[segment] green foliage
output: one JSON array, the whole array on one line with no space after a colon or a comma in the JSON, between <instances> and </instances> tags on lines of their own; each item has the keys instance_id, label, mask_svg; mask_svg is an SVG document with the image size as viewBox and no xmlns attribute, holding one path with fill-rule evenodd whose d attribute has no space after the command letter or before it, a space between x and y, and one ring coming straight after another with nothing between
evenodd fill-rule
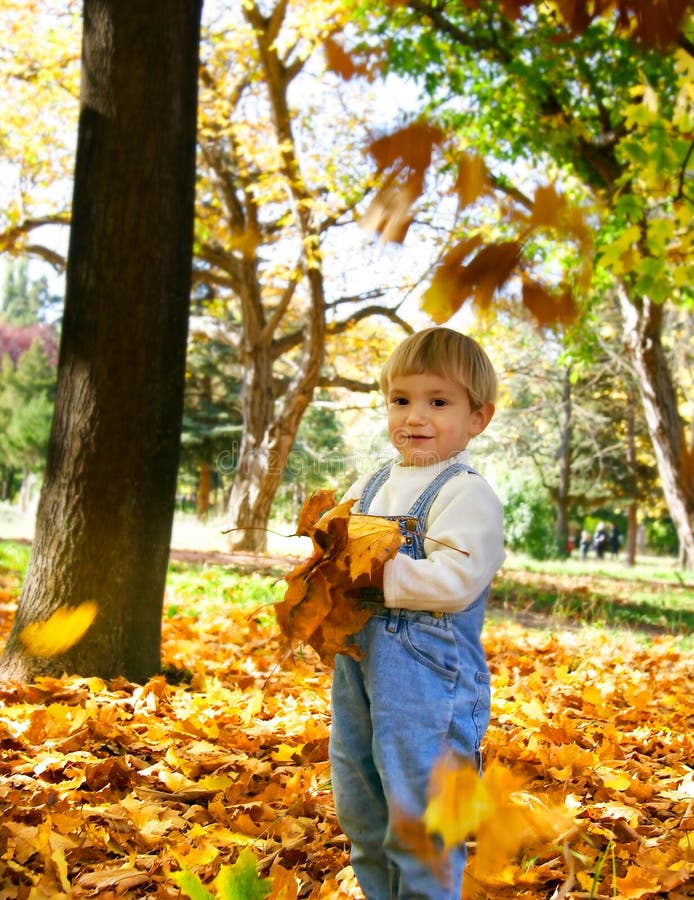
<instances>
[{"instance_id":1,"label":"green foliage","mask_svg":"<svg viewBox=\"0 0 694 900\"><path fill-rule=\"evenodd\" d=\"M12 541L2 541L0 544L0 572L10 572L19 577L23 577L29 558L30 552L30 548L25 544Z\"/></svg>"},{"instance_id":2,"label":"green foliage","mask_svg":"<svg viewBox=\"0 0 694 900\"><path fill-rule=\"evenodd\" d=\"M248 610L250 614L258 613L262 617L263 613L272 618L272 604L282 599L286 585L277 581L278 572L265 575L257 572L244 573L235 568L212 565L194 565L172 561L169 568L167 583L174 599L167 604L165 614L170 618L177 615L183 615L194 618L211 606L217 609L228 603Z\"/></svg>"},{"instance_id":3,"label":"green foliage","mask_svg":"<svg viewBox=\"0 0 694 900\"><path fill-rule=\"evenodd\" d=\"M654 553L658 555L677 555L679 548L679 543L676 531L670 518L666 517L657 519L647 519L644 523L646 542L649 549Z\"/></svg>"},{"instance_id":4,"label":"green foliage","mask_svg":"<svg viewBox=\"0 0 694 900\"><path fill-rule=\"evenodd\" d=\"M171 878L179 887L183 894L193 900L215 900L215 895L207 891L198 877L189 868L185 867L181 871L172 873Z\"/></svg>"},{"instance_id":5,"label":"green foliage","mask_svg":"<svg viewBox=\"0 0 694 900\"><path fill-rule=\"evenodd\" d=\"M641 557L635 567L628 567L618 560L582 560L579 554L560 561L536 560L520 555L510 554L492 587L490 613L495 618L498 607L526 614L530 612L551 616L556 622L571 621L603 627L641 629L647 635L660 632L684 635L683 641L688 642L694 628L694 585L678 578L674 559L669 564L653 557Z\"/></svg>"},{"instance_id":6,"label":"green foliage","mask_svg":"<svg viewBox=\"0 0 694 900\"><path fill-rule=\"evenodd\" d=\"M60 299L50 294L46 276L30 279L27 259L14 260L9 267L6 275L2 300L0 304L0 318L9 325L22 326L29 326L43 320L52 311Z\"/></svg>"},{"instance_id":7,"label":"green foliage","mask_svg":"<svg viewBox=\"0 0 694 900\"><path fill-rule=\"evenodd\" d=\"M20 357L15 368L9 356L4 358L0 375L0 462L4 465L28 471L39 471L43 466L51 425L55 387L55 373L39 344L36 340L27 352Z\"/></svg>"},{"instance_id":8,"label":"green foliage","mask_svg":"<svg viewBox=\"0 0 694 900\"><path fill-rule=\"evenodd\" d=\"M511 476L500 487L501 498L504 506L504 519L505 539L507 546L513 550L524 552L536 559L547 559L556 555L555 538L555 515L546 492L539 482L528 477L515 478Z\"/></svg>"},{"instance_id":9,"label":"green foliage","mask_svg":"<svg viewBox=\"0 0 694 900\"><path fill-rule=\"evenodd\" d=\"M198 876L185 866L180 872L172 873L172 878L178 885L183 893L192 900L262 900L271 892L271 880L259 878L256 859L250 848L244 848L233 865L223 865L214 881L215 893L207 892Z\"/></svg>"},{"instance_id":10,"label":"green foliage","mask_svg":"<svg viewBox=\"0 0 694 900\"><path fill-rule=\"evenodd\" d=\"M452 155L468 147L483 157L498 187L519 189L529 198L540 180L556 184L566 196L588 209L597 237L597 271L628 282L629 290L662 301L691 306L694 263L691 248L692 199L687 188L691 166L691 136L694 113L691 92L694 64L691 55L674 42L666 49L655 49L635 39L624 29L616 29L612 13L597 17L579 34L569 34L555 3L526 4L511 18L506 4L484 0L480 4L448 3L429 9L413 3L368 5L373 31L388 38L389 69L415 82L429 102L423 114L456 135ZM469 230L499 226L494 206L478 204L463 213ZM585 295L589 284L576 285L576 261L555 246L555 267L562 267L573 290ZM534 263L544 279L548 274L538 242L525 244L524 264ZM691 35L694 19L689 15L682 28ZM692 37L682 35L681 47Z\"/></svg>"}]
</instances>

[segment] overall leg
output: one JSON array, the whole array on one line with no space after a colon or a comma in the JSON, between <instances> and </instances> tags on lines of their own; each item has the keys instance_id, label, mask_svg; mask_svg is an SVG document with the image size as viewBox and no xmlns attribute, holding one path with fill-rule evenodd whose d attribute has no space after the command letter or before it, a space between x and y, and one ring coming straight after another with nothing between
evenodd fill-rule
<instances>
[{"instance_id":1,"label":"overall leg","mask_svg":"<svg viewBox=\"0 0 694 900\"><path fill-rule=\"evenodd\" d=\"M341 827L351 843L351 862L360 885L368 900L390 900L388 864L384 849L387 821L387 808L380 777L373 760L373 737L370 713L370 703L365 691L360 663L343 654L335 657L335 668L332 687L332 720L330 740L330 755L333 791L337 816Z\"/></svg>"},{"instance_id":2,"label":"overall leg","mask_svg":"<svg viewBox=\"0 0 694 900\"><path fill-rule=\"evenodd\" d=\"M383 786L389 813L388 826L385 837L385 852L390 864L390 897L400 900L459 900L465 859L464 845L448 854L446 876L442 881L404 845L398 832L396 819L399 814L415 820L421 819L427 804L427 792L431 770L438 759L449 749L454 717L458 707L456 693L461 663L456 637L449 617L437 617L424 613L394 610L375 638L373 651L364 663L365 687L371 702L371 714L374 736L374 758Z\"/></svg>"}]
</instances>

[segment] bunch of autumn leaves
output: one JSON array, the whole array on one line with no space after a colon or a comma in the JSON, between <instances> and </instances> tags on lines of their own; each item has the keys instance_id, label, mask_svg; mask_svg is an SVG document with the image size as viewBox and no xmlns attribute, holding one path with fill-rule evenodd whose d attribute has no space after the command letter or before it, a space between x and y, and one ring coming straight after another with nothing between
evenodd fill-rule
<instances>
[{"instance_id":1,"label":"bunch of autumn leaves","mask_svg":"<svg viewBox=\"0 0 694 900\"><path fill-rule=\"evenodd\" d=\"M371 515L352 514L351 509L355 501L351 499L337 504L332 491L322 490L312 495L303 506L297 524L296 535L311 537L314 551L310 558L295 567L285 578L288 586L283 601L275 605L276 619L289 649L298 644L307 644L314 648L324 662L331 666L336 653L357 654L356 647L349 644L349 638L363 627L373 611L359 602L360 589L382 582L384 564L396 555L403 540L397 521Z\"/></svg>"}]
</instances>

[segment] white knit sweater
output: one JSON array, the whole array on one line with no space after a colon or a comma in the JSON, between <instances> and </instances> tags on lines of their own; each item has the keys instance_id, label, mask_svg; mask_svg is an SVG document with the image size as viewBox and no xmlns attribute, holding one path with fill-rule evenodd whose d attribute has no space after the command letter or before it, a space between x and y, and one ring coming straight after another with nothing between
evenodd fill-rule
<instances>
[{"instance_id":1,"label":"white knit sweater","mask_svg":"<svg viewBox=\"0 0 694 900\"><path fill-rule=\"evenodd\" d=\"M503 539L503 513L501 503L491 487L482 477L464 472L453 477L446 482L432 504L424 530L426 559L416 560L400 553L385 565L383 590L387 607L444 612L459 611L472 603L489 584L505 559ZM405 514L428 483L443 469L456 461L471 465L468 450L463 450L454 457L432 466L393 466L389 478L375 496L368 512L374 515L388 516ZM358 499L373 472L359 478L346 492L345 497ZM468 556L451 547L467 551Z\"/></svg>"}]
</instances>

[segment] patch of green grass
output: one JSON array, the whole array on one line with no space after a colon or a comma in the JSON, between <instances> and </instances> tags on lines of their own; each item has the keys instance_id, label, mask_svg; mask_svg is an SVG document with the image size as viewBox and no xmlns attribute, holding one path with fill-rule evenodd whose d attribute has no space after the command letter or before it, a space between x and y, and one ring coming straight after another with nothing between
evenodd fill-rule
<instances>
[{"instance_id":1,"label":"patch of green grass","mask_svg":"<svg viewBox=\"0 0 694 900\"><path fill-rule=\"evenodd\" d=\"M283 598L286 587L285 583L274 576L255 572L247 573L221 565L195 564L172 562L169 567L167 582L167 601L165 612L166 616L183 615L196 617L206 609L219 609L226 604L232 604L251 613L257 611L261 619L266 615L271 618L271 605Z\"/></svg>"},{"instance_id":2,"label":"patch of green grass","mask_svg":"<svg viewBox=\"0 0 694 900\"><path fill-rule=\"evenodd\" d=\"M24 575L28 562L31 549L29 545L15 541L0 541L0 570L12 574L21 579Z\"/></svg>"},{"instance_id":3,"label":"patch of green grass","mask_svg":"<svg viewBox=\"0 0 694 900\"><path fill-rule=\"evenodd\" d=\"M694 591L694 572L681 570L677 564L677 560L672 557L638 556L634 566L627 565L623 558L615 559L608 557L598 561L593 555L584 560L576 554L566 559L535 560L521 554L509 553L504 568L560 576L582 576L651 583L656 582L671 583Z\"/></svg>"},{"instance_id":4,"label":"patch of green grass","mask_svg":"<svg viewBox=\"0 0 694 900\"><path fill-rule=\"evenodd\" d=\"M557 622L568 622L638 630L646 634L665 633L685 636L685 640L694 640L694 584L689 573L682 573L667 561L654 560L631 569L619 561L571 560L541 562L513 557L508 560L492 587L492 605L516 612L530 612L550 617Z\"/></svg>"}]
</instances>

